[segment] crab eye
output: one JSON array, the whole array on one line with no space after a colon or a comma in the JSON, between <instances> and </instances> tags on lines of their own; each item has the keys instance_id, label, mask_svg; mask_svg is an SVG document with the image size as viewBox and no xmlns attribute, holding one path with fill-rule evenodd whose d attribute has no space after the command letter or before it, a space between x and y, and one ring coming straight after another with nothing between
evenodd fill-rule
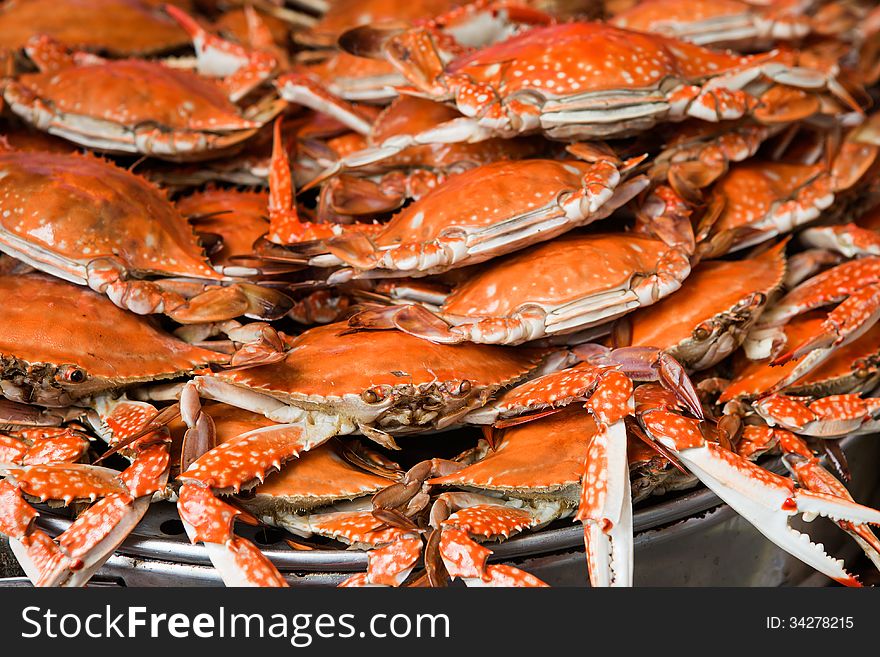
<instances>
[{"instance_id":1,"label":"crab eye","mask_svg":"<svg viewBox=\"0 0 880 657\"><path fill-rule=\"evenodd\" d=\"M78 384L83 382L86 380L87 376L86 372L81 368L74 366L67 366L55 377L62 382Z\"/></svg>"},{"instance_id":2,"label":"crab eye","mask_svg":"<svg viewBox=\"0 0 880 657\"><path fill-rule=\"evenodd\" d=\"M472 388L472 383L468 380L451 380L453 381L448 381L443 385L448 393L453 396L462 396L468 394Z\"/></svg>"},{"instance_id":3,"label":"crab eye","mask_svg":"<svg viewBox=\"0 0 880 657\"><path fill-rule=\"evenodd\" d=\"M695 328L693 332L693 336L695 340L702 341L707 340L712 333L712 327L706 323L702 323Z\"/></svg>"},{"instance_id":4,"label":"crab eye","mask_svg":"<svg viewBox=\"0 0 880 657\"><path fill-rule=\"evenodd\" d=\"M384 391L379 387L374 386L363 391L361 395L362 400L369 404L374 404L383 400L386 396Z\"/></svg>"}]
</instances>

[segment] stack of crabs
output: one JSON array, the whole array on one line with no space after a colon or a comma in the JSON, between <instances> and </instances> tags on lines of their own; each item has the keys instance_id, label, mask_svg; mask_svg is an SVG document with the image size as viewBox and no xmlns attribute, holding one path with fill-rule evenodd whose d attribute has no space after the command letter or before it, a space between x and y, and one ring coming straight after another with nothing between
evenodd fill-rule
<instances>
[{"instance_id":1,"label":"stack of crabs","mask_svg":"<svg viewBox=\"0 0 880 657\"><path fill-rule=\"evenodd\" d=\"M788 524L793 515L829 517L880 567L879 512L852 499L841 438L880 430L880 217L880 10L870 0L421 0L173 0L7 0L0 5L0 476L0 529L30 580L41 586L84 586L156 503L175 504L191 542L201 543L227 585L286 586L286 579L254 543L240 536L241 523L279 528L295 549L368 550L369 567L343 584L544 586L536 576L490 558L493 542L561 523L580 522L592 586L633 584L633 503L687 487L705 485L776 545L839 583L859 585L842 563ZM69 527L53 536L39 514L68 514Z\"/></svg>"}]
</instances>

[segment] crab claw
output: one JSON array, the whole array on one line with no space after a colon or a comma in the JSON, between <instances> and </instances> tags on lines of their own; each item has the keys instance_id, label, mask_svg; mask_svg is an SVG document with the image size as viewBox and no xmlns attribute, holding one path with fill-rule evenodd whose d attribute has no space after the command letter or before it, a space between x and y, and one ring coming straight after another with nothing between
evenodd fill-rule
<instances>
[{"instance_id":1,"label":"crab claw","mask_svg":"<svg viewBox=\"0 0 880 657\"><path fill-rule=\"evenodd\" d=\"M439 540L435 532L429 540L425 558L426 566L438 567L440 561L451 579L460 578L469 586L547 586L541 580L515 567L500 565L488 565L487 561L492 551L472 540L471 536L486 539L506 537L539 524L539 519L527 510L498 503L494 498L470 493L445 493L438 497L431 511L431 523L439 533Z\"/></svg>"},{"instance_id":2,"label":"crab claw","mask_svg":"<svg viewBox=\"0 0 880 657\"><path fill-rule=\"evenodd\" d=\"M845 486L821 465L818 459L814 457L808 446L798 437L788 431L781 431L780 443L785 454L783 461L800 485L814 492L826 493L845 500L854 501ZM880 568L880 540L869 526L842 521L836 524L853 538L876 567Z\"/></svg>"},{"instance_id":3,"label":"crab claw","mask_svg":"<svg viewBox=\"0 0 880 657\"><path fill-rule=\"evenodd\" d=\"M240 45L226 40L208 32L194 18L178 7L169 4L165 6L165 11L189 34L195 48L199 73L209 77L224 78L222 82L233 102L238 101L272 74L278 63L277 59L268 52L248 50Z\"/></svg>"},{"instance_id":4,"label":"crab claw","mask_svg":"<svg viewBox=\"0 0 880 657\"><path fill-rule=\"evenodd\" d=\"M794 359L803 358L802 362L786 377L770 390L776 391L810 372L829 357L835 349L850 343L868 331L880 318L880 284L872 284L854 293L833 310L821 324L817 333L809 337L772 361L771 365L780 365Z\"/></svg>"},{"instance_id":5,"label":"crab claw","mask_svg":"<svg viewBox=\"0 0 880 657\"><path fill-rule=\"evenodd\" d=\"M576 356L594 365L616 365L633 380L649 382L659 381L665 389L671 391L686 408L697 417L703 418L704 414L700 400L696 390L684 369L675 359L664 352L653 347L623 347L612 350L597 344L585 344L572 348Z\"/></svg>"},{"instance_id":6,"label":"crab claw","mask_svg":"<svg viewBox=\"0 0 880 657\"><path fill-rule=\"evenodd\" d=\"M586 470L583 478L581 500L576 518L584 524L584 540L588 562L591 585L595 587L622 586L632 586L633 552L632 502L627 454L627 441L625 425L622 419L608 427L601 425L590 444L585 464Z\"/></svg>"},{"instance_id":7,"label":"crab claw","mask_svg":"<svg viewBox=\"0 0 880 657\"><path fill-rule=\"evenodd\" d=\"M858 580L845 570L843 562L827 555L822 545L811 542L808 536L792 528L788 522L790 517L798 513L810 516L822 515L838 522L843 521L859 524L880 524L880 512L834 495L797 489L791 480L768 471L736 454L704 439L698 421L656 408L649 410L642 408L641 420L648 434L673 451L694 475L773 543L841 584L859 586Z\"/></svg>"}]
</instances>

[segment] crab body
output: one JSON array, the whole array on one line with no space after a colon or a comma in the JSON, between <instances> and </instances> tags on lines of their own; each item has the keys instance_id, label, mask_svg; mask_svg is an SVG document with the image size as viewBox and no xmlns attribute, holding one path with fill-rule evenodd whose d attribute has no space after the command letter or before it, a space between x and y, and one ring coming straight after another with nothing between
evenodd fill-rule
<instances>
[{"instance_id":1,"label":"crab body","mask_svg":"<svg viewBox=\"0 0 880 657\"><path fill-rule=\"evenodd\" d=\"M43 35L29 40L26 50L40 70L35 73L26 73L6 82L3 88L3 98L13 112L36 127L84 146L115 153L141 153L174 160L195 160L215 156L244 142L284 106L272 99L243 112L234 103L272 73L276 60L261 52L254 54L251 62L243 49L229 57L211 57L217 50L229 55L233 45L223 41L215 50L197 48L203 67L223 78L226 85L192 71L141 59L105 60L93 55L69 52L60 44ZM208 36L185 14L173 7L168 9L179 21L196 31L196 43L203 46ZM230 71L228 59L234 62Z\"/></svg>"},{"instance_id":2,"label":"crab body","mask_svg":"<svg viewBox=\"0 0 880 657\"><path fill-rule=\"evenodd\" d=\"M209 264L182 214L158 189L132 173L94 156L41 153L0 152L0 167L3 171L0 222L0 249L41 270L106 294L118 305L142 314L163 312L184 322L224 320L244 313L260 315L267 310L258 299L267 299L265 291L243 284L221 286L225 279ZM269 306L286 300L273 293Z\"/></svg>"},{"instance_id":3,"label":"crab body","mask_svg":"<svg viewBox=\"0 0 880 657\"><path fill-rule=\"evenodd\" d=\"M811 18L805 11L815 4L812 0L801 0L764 3L752 3L745 0L698 0L694 2L682 2L678 0L646 0L615 16L610 22L619 27L655 33L686 40L700 45L752 49L779 41L795 41L808 35L811 30Z\"/></svg>"},{"instance_id":4,"label":"crab body","mask_svg":"<svg viewBox=\"0 0 880 657\"><path fill-rule=\"evenodd\" d=\"M643 188L643 181L637 179L623 185L621 173L613 163L605 160L590 164L574 161L520 160L496 162L465 171L402 210L371 238L355 235L327 242L330 255L313 257L311 263L322 266L347 265L351 268L334 273L334 280L346 277L424 276L480 262L556 236L570 229L604 217Z\"/></svg>"},{"instance_id":5,"label":"crab body","mask_svg":"<svg viewBox=\"0 0 880 657\"><path fill-rule=\"evenodd\" d=\"M161 331L142 318L118 308L105 298L90 290L38 274L0 276L0 283L6 308L2 318L4 328L0 349L0 388L7 399L57 407L89 404L95 397L152 381L185 376L198 369L227 360L227 356L186 344ZM61 315L53 321L46 321L46 309L58 309Z\"/></svg>"}]
</instances>

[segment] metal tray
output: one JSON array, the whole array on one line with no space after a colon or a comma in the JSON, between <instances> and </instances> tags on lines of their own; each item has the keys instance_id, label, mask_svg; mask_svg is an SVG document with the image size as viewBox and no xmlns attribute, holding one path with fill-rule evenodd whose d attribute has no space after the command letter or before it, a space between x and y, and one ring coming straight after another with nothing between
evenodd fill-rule
<instances>
[{"instance_id":1,"label":"metal tray","mask_svg":"<svg viewBox=\"0 0 880 657\"><path fill-rule=\"evenodd\" d=\"M707 489L698 488L688 492L651 501L634 512L635 548L635 584L643 586L744 586L825 585L828 580L772 544ZM214 586L222 584L203 546L190 544L182 530L173 505L162 503L154 505L144 520L98 573L94 582L133 586ZM518 565L555 586L583 586L587 581L581 527L568 522L492 545L494 560ZM255 541L295 586L335 586L352 572L365 570L367 562L366 552L351 550L294 551L279 541L270 543L248 527L241 533ZM880 497L880 444L875 436L858 436L841 441L853 474L852 495L860 502L876 505ZM796 519L791 524L826 546L827 553L851 561L860 551L849 537L829 521L820 518L808 524ZM62 516L42 515L39 523L53 534L63 531L70 521ZM0 586L22 584L18 578L6 578ZM778 461L771 468L780 472Z\"/></svg>"}]
</instances>

